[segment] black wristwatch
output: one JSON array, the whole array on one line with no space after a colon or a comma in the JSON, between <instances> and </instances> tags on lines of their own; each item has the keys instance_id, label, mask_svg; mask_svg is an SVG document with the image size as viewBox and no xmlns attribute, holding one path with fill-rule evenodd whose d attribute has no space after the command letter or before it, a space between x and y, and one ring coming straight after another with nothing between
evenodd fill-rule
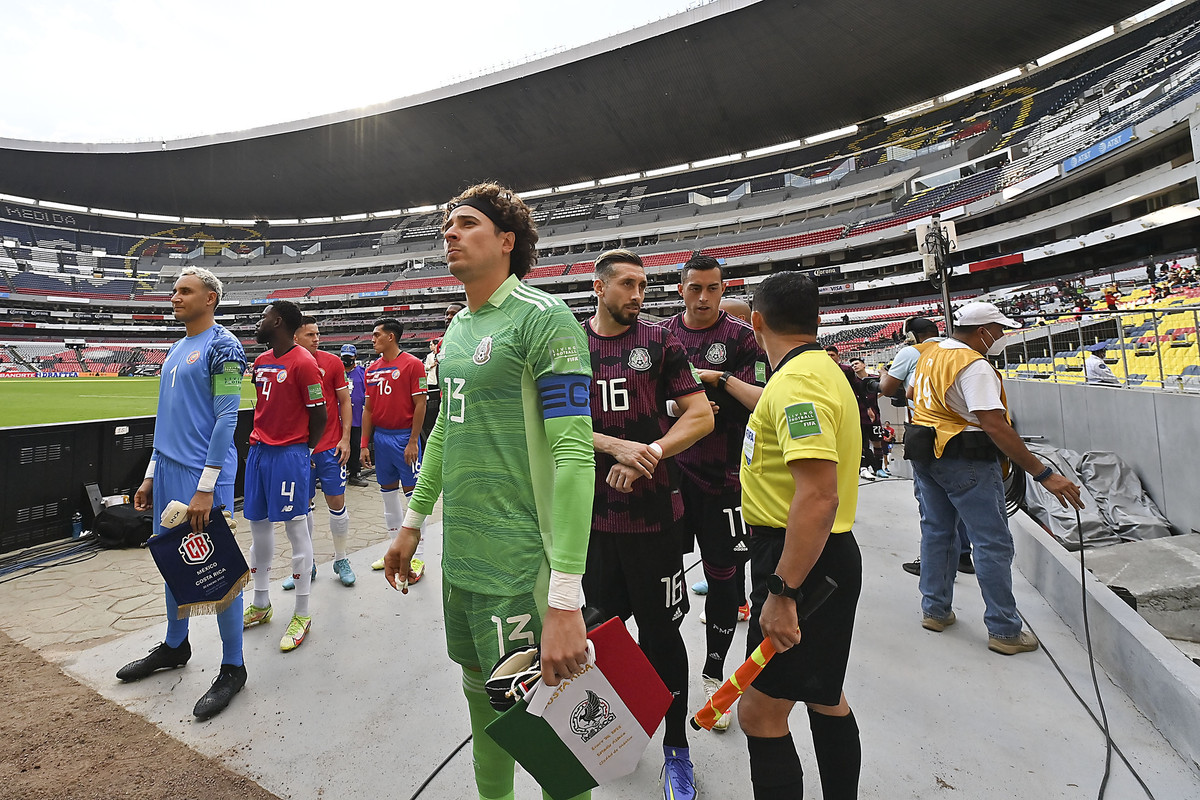
<instances>
[{"instance_id":1,"label":"black wristwatch","mask_svg":"<svg viewBox=\"0 0 1200 800\"><path fill-rule=\"evenodd\" d=\"M727 382L730 377L733 377L733 373L730 371L725 371L719 378L717 382L717 388L724 390Z\"/></svg>"},{"instance_id":2,"label":"black wristwatch","mask_svg":"<svg viewBox=\"0 0 1200 800\"><path fill-rule=\"evenodd\" d=\"M789 587L783 579L778 575L774 573L766 577L766 583L769 593L787 598L796 599L801 596L801 592L800 587Z\"/></svg>"}]
</instances>

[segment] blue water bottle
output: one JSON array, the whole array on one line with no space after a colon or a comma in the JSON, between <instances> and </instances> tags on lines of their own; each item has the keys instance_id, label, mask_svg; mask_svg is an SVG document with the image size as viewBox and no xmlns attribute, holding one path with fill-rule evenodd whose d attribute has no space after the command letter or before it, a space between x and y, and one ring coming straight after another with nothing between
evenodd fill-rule
<instances>
[{"instance_id":1,"label":"blue water bottle","mask_svg":"<svg viewBox=\"0 0 1200 800\"><path fill-rule=\"evenodd\" d=\"M82 520L82 516L80 512L76 511L73 515L71 520L72 532L72 538L80 538L83 531Z\"/></svg>"}]
</instances>

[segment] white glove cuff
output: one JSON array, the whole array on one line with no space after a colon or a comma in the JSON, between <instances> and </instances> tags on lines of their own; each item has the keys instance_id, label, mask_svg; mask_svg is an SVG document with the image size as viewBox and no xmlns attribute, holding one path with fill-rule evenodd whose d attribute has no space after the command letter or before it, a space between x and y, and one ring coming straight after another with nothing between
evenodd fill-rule
<instances>
[{"instance_id":1,"label":"white glove cuff","mask_svg":"<svg viewBox=\"0 0 1200 800\"><path fill-rule=\"evenodd\" d=\"M220 468L210 466L206 466L203 470L197 486L197 491L200 492L210 493L214 491L217 480L220 473Z\"/></svg>"},{"instance_id":2,"label":"white glove cuff","mask_svg":"<svg viewBox=\"0 0 1200 800\"><path fill-rule=\"evenodd\" d=\"M582 607L582 575L564 573L551 569L548 597L548 605L553 608L561 610L574 611Z\"/></svg>"},{"instance_id":3,"label":"white glove cuff","mask_svg":"<svg viewBox=\"0 0 1200 800\"><path fill-rule=\"evenodd\" d=\"M156 462L152 458L148 464L144 477L144 479L148 479L152 480L154 475L155 467Z\"/></svg>"}]
</instances>

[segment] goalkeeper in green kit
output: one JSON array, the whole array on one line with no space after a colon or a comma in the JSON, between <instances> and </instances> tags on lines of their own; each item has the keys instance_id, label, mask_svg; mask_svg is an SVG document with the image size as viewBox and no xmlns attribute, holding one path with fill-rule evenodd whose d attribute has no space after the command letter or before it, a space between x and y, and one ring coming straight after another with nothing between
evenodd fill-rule
<instances>
[{"instance_id":1,"label":"goalkeeper in green kit","mask_svg":"<svg viewBox=\"0 0 1200 800\"><path fill-rule=\"evenodd\" d=\"M584 331L562 301L521 281L535 261L538 236L527 206L509 190L491 183L471 187L449 203L441 230L450 271L464 285L468 307L454 317L443 339L439 376L442 402L403 527L385 555L385 576L391 585L405 592L424 519L443 495L443 605L449 657L462 666L462 683L470 714L476 783L480 800L513 799L514 761L483 729L497 717L484 691L485 678L504 653L520 645L540 644L542 677L549 686L581 671L586 662L586 632L581 611L581 581L586 561L594 485L593 442L589 390L592 371Z\"/></svg>"}]
</instances>

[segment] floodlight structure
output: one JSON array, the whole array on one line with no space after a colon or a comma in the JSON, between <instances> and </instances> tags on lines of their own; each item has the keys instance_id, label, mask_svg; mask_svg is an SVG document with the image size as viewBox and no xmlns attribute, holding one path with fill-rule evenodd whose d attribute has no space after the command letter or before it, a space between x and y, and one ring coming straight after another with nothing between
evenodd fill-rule
<instances>
[{"instance_id":1,"label":"floodlight structure","mask_svg":"<svg viewBox=\"0 0 1200 800\"><path fill-rule=\"evenodd\" d=\"M958 245L954 221L942 222L938 213L931 214L930 223L917 225L916 232L918 252L922 254L924 274L935 288L940 288L942 296L942 306L947 336L953 331L953 323L949 287L949 278L951 273L950 254L958 250Z\"/></svg>"}]
</instances>

